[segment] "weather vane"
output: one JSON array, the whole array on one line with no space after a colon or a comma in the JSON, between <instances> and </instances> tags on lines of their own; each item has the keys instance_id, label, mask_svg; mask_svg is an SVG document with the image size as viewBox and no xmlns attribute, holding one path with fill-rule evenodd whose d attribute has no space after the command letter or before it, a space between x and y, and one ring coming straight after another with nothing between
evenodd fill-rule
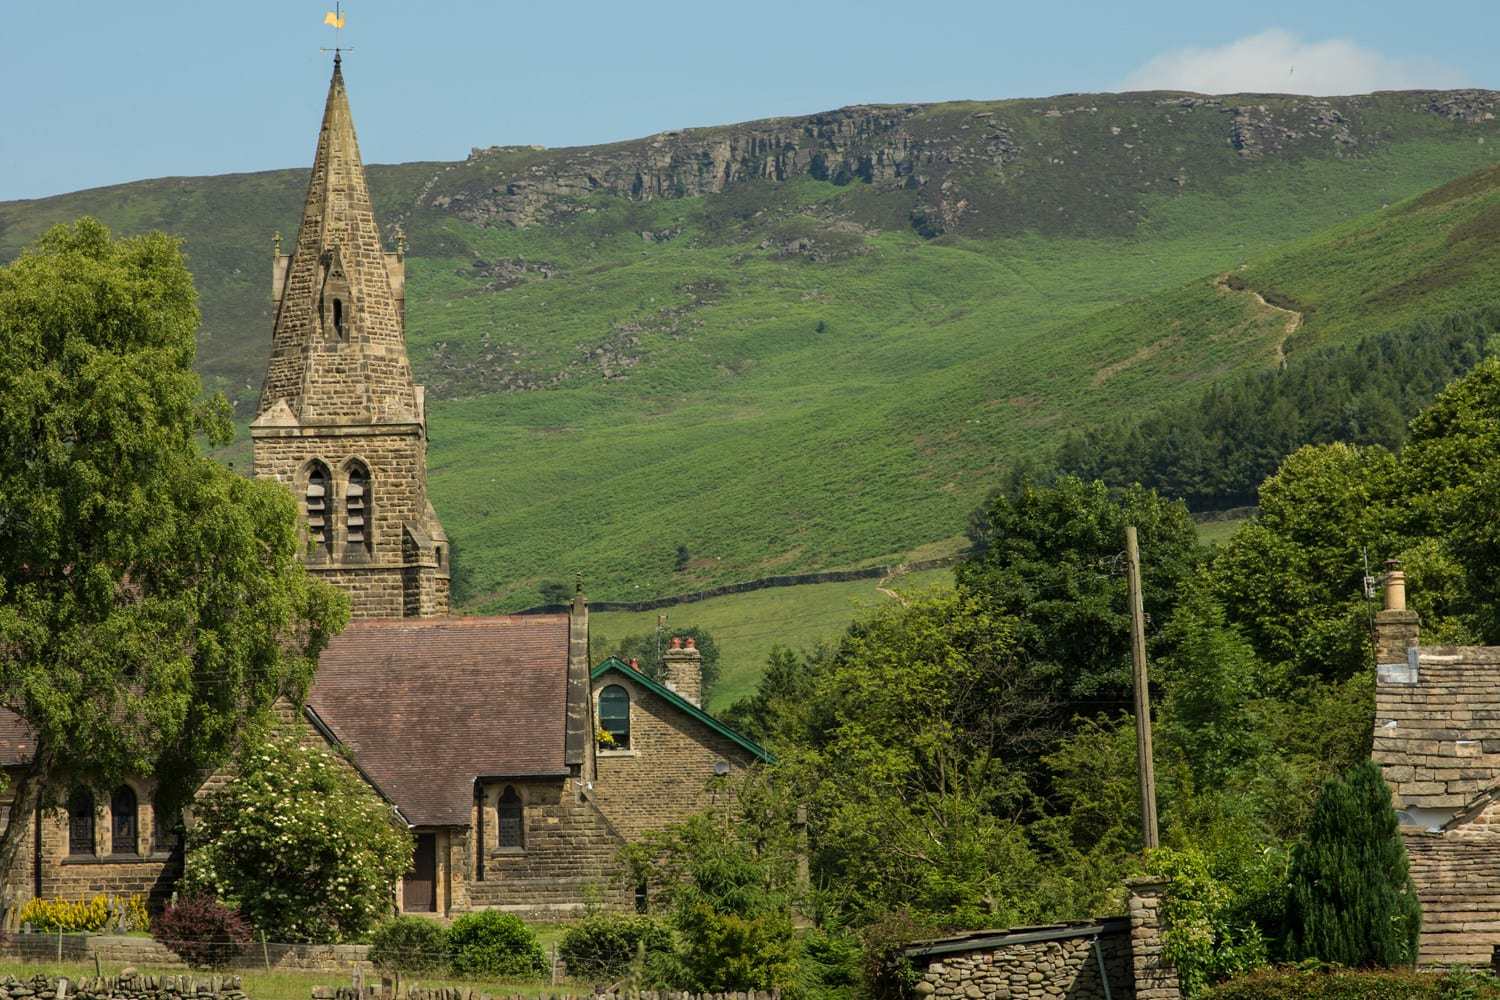
<instances>
[{"instance_id":1,"label":"weather vane","mask_svg":"<svg viewBox=\"0 0 1500 1000\"><path fill-rule=\"evenodd\" d=\"M353 51L353 48L345 49L340 45L341 39L341 32L345 24L345 18L342 12L341 0L336 0L335 10L325 13L324 24L332 27L335 31L335 46L332 50L337 56L343 51ZM319 51L328 52L329 48L323 48Z\"/></svg>"}]
</instances>

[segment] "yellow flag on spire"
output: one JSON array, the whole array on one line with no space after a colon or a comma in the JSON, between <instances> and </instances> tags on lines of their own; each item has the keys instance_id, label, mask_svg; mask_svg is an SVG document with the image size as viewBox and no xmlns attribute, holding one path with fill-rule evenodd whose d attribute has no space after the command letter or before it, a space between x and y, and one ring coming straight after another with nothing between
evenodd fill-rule
<instances>
[{"instance_id":1,"label":"yellow flag on spire","mask_svg":"<svg viewBox=\"0 0 1500 1000\"><path fill-rule=\"evenodd\" d=\"M324 24L332 26L338 29L343 29L346 18L340 13L330 11L325 14Z\"/></svg>"}]
</instances>

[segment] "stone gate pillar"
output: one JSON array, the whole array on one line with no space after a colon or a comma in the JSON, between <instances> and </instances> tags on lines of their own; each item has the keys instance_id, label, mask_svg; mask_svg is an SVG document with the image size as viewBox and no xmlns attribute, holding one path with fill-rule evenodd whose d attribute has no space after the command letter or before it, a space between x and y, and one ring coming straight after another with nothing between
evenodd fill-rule
<instances>
[{"instance_id":1,"label":"stone gate pillar","mask_svg":"<svg viewBox=\"0 0 1500 1000\"><path fill-rule=\"evenodd\" d=\"M1149 875L1127 880L1131 946L1136 1000L1180 1000L1181 994L1177 971L1165 957L1160 908L1167 880Z\"/></svg>"}]
</instances>

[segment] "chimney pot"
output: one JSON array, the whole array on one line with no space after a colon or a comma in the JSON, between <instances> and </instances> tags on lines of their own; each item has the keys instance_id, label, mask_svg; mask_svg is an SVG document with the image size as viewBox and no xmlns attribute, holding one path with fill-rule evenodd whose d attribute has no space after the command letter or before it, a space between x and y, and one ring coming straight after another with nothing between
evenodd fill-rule
<instances>
[{"instance_id":1,"label":"chimney pot","mask_svg":"<svg viewBox=\"0 0 1500 1000\"><path fill-rule=\"evenodd\" d=\"M687 637L685 641L685 645L687 649L691 650L696 648L695 641L694 637Z\"/></svg>"},{"instance_id":2,"label":"chimney pot","mask_svg":"<svg viewBox=\"0 0 1500 1000\"><path fill-rule=\"evenodd\" d=\"M634 670L639 671L639 666L637 658L631 658L629 661L629 666Z\"/></svg>"},{"instance_id":3,"label":"chimney pot","mask_svg":"<svg viewBox=\"0 0 1500 1000\"><path fill-rule=\"evenodd\" d=\"M1385 563L1386 570L1384 592L1384 609L1388 611L1406 611L1406 590L1405 575L1399 560L1391 559Z\"/></svg>"},{"instance_id":4,"label":"chimney pot","mask_svg":"<svg viewBox=\"0 0 1500 1000\"><path fill-rule=\"evenodd\" d=\"M675 650L682 648L682 639L679 637L673 636L670 643L670 648Z\"/></svg>"}]
</instances>

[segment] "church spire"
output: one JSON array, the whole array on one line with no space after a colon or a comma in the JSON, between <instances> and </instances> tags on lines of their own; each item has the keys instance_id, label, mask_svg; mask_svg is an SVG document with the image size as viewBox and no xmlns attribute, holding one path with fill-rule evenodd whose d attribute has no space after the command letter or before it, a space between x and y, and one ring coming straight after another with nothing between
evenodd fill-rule
<instances>
[{"instance_id":1,"label":"church spire","mask_svg":"<svg viewBox=\"0 0 1500 1000\"><path fill-rule=\"evenodd\" d=\"M362 423L421 420L404 344L403 265L398 256L384 252L373 210L342 73L340 55L336 54L299 233L289 257L276 260L277 301L271 360L257 414L264 415L281 401L301 423Z\"/></svg>"},{"instance_id":2,"label":"church spire","mask_svg":"<svg viewBox=\"0 0 1500 1000\"><path fill-rule=\"evenodd\" d=\"M277 238L272 278L275 315L271 356L259 408L250 428L255 475L287 484L298 501L307 569L347 591L355 618L393 618L447 614L450 548L427 496L426 429L422 390L413 383L404 343L404 252L386 253L372 207L341 70L341 59L336 55L299 231L289 254L283 255Z\"/></svg>"}]
</instances>

